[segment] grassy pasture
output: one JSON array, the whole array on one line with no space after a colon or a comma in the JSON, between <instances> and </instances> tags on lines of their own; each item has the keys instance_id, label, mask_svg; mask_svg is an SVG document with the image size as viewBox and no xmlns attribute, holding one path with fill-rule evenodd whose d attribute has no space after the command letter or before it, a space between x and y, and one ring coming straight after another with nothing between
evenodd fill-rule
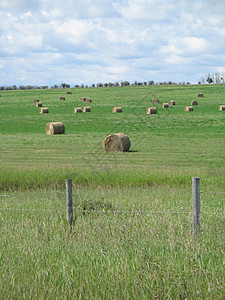
<instances>
[{"instance_id":1,"label":"grassy pasture","mask_svg":"<svg viewBox=\"0 0 225 300\"><path fill-rule=\"evenodd\" d=\"M81 89L71 89L72 95L66 95L66 90L3 91L0 98L1 115L0 124L1 143L0 200L0 298L64 299L224 299L224 254L225 144L225 111L219 111L219 105L225 104L225 85L202 85L198 86L153 86ZM201 177L201 235L197 241L192 240L191 176ZM123 132L130 137L131 147L128 153L107 153L103 151L103 140L110 133ZM73 191L75 223L71 233L65 221L65 182L66 178L72 178L74 185ZM65 135L48 136L45 132L46 124L52 121L62 121L67 129ZM73 108L87 105L79 100L83 96L93 100L91 113L73 114ZM146 115L146 109L155 97L161 101L157 105L158 115ZM43 105L49 108L49 114L41 114L33 102L33 98L39 98ZM192 100L197 100L199 104L192 112L184 112L184 107L190 105ZM163 110L162 103L175 100L175 106ZM113 106L122 106L124 113L112 114ZM199 92L204 92L205 98L197 98ZM59 96L65 96L66 101L60 101Z\"/></svg>"}]
</instances>

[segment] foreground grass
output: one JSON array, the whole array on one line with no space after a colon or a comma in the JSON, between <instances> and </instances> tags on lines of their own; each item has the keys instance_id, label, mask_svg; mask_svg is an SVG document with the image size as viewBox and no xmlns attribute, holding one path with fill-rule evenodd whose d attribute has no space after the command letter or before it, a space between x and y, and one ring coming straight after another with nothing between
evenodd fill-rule
<instances>
[{"instance_id":1,"label":"foreground grass","mask_svg":"<svg viewBox=\"0 0 225 300\"><path fill-rule=\"evenodd\" d=\"M17 298L56 299L72 298L91 299L150 299L154 298L189 299L223 299L225 295L224 284L224 207L223 202L224 196L211 188L202 190L202 204L201 235L195 243L192 234L191 199L190 188L149 187L151 188L106 188L87 189L79 188L73 190L75 223L71 232L68 227L65 218L65 193L60 189L28 191L15 193L1 194L2 199L0 212L1 222L1 242L0 247L1 259L0 294L2 299Z\"/></svg>"}]
</instances>

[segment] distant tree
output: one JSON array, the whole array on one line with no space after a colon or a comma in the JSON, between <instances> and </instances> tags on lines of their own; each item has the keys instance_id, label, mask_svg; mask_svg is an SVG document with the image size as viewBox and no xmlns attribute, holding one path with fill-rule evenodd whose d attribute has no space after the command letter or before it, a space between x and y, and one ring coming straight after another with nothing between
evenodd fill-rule
<instances>
[{"instance_id":1,"label":"distant tree","mask_svg":"<svg viewBox=\"0 0 225 300\"><path fill-rule=\"evenodd\" d=\"M2 91L6 88L4 86L0 86L0 90Z\"/></svg>"},{"instance_id":2,"label":"distant tree","mask_svg":"<svg viewBox=\"0 0 225 300\"><path fill-rule=\"evenodd\" d=\"M148 81L148 85L153 85L154 83L154 81L152 80L150 81Z\"/></svg>"},{"instance_id":3,"label":"distant tree","mask_svg":"<svg viewBox=\"0 0 225 300\"><path fill-rule=\"evenodd\" d=\"M103 83L99 83L101 82L97 83L97 87L103 87Z\"/></svg>"},{"instance_id":4,"label":"distant tree","mask_svg":"<svg viewBox=\"0 0 225 300\"><path fill-rule=\"evenodd\" d=\"M92 88L95 88L95 84L92 84Z\"/></svg>"},{"instance_id":5,"label":"distant tree","mask_svg":"<svg viewBox=\"0 0 225 300\"><path fill-rule=\"evenodd\" d=\"M74 87L76 88L79 88L79 85L77 84L76 83Z\"/></svg>"},{"instance_id":6,"label":"distant tree","mask_svg":"<svg viewBox=\"0 0 225 300\"><path fill-rule=\"evenodd\" d=\"M147 83L147 82L143 82L143 83L146 87Z\"/></svg>"},{"instance_id":7,"label":"distant tree","mask_svg":"<svg viewBox=\"0 0 225 300\"><path fill-rule=\"evenodd\" d=\"M115 85L111 82L109 82L109 87L113 87Z\"/></svg>"},{"instance_id":8,"label":"distant tree","mask_svg":"<svg viewBox=\"0 0 225 300\"><path fill-rule=\"evenodd\" d=\"M15 85L13 85L12 88L12 90L17 90L17 86Z\"/></svg>"},{"instance_id":9,"label":"distant tree","mask_svg":"<svg viewBox=\"0 0 225 300\"><path fill-rule=\"evenodd\" d=\"M58 89L58 85L55 84L53 87L54 89Z\"/></svg>"},{"instance_id":10,"label":"distant tree","mask_svg":"<svg viewBox=\"0 0 225 300\"><path fill-rule=\"evenodd\" d=\"M121 81L121 86L129 86L130 85L129 81Z\"/></svg>"},{"instance_id":11,"label":"distant tree","mask_svg":"<svg viewBox=\"0 0 225 300\"><path fill-rule=\"evenodd\" d=\"M114 87L118 87L119 86L119 82L115 82L114 85Z\"/></svg>"},{"instance_id":12,"label":"distant tree","mask_svg":"<svg viewBox=\"0 0 225 300\"><path fill-rule=\"evenodd\" d=\"M209 83L207 84L213 83L213 79L210 74L210 72L207 77L207 80L205 80Z\"/></svg>"},{"instance_id":13,"label":"distant tree","mask_svg":"<svg viewBox=\"0 0 225 300\"><path fill-rule=\"evenodd\" d=\"M66 83L61 83L61 87L64 88L66 87Z\"/></svg>"},{"instance_id":14,"label":"distant tree","mask_svg":"<svg viewBox=\"0 0 225 300\"><path fill-rule=\"evenodd\" d=\"M104 83L103 85L104 87L108 87L108 83Z\"/></svg>"},{"instance_id":15,"label":"distant tree","mask_svg":"<svg viewBox=\"0 0 225 300\"><path fill-rule=\"evenodd\" d=\"M18 89L22 90L26 90L26 87L22 85L18 87L20 88Z\"/></svg>"}]
</instances>

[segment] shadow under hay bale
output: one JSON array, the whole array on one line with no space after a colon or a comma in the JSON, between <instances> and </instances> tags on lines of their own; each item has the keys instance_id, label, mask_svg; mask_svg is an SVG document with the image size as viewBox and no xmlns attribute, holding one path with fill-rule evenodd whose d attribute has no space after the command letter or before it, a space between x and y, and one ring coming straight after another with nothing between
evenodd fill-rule
<instances>
[{"instance_id":1,"label":"shadow under hay bale","mask_svg":"<svg viewBox=\"0 0 225 300\"><path fill-rule=\"evenodd\" d=\"M115 113L122 112L122 108L120 107L114 107L112 112Z\"/></svg>"},{"instance_id":2,"label":"shadow under hay bale","mask_svg":"<svg viewBox=\"0 0 225 300\"><path fill-rule=\"evenodd\" d=\"M157 108L155 107L148 107L146 111L146 114L157 114Z\"/></svg>"},{"instance_id":3,"label":"shadow under hay bale","mask_svg":"<svg viewBox=\"0 0 225 300\"><path fill-rule=\"evenodd\" d=\"M59 134L64 134L65 132L65 127L63 123L61 122L50 122L52 123L48 123L46 127L46 132L48 135Z\"/></svg>"},{"instance_id":4,"label":"shadow under hay bale","mask_svg":"<svg viewBox=\"0 0 225 300\"><path fill-rule=\"evenodd\" d=\"M88 98L86 99L86 103L92 103L92 99Z\"/></svg>"},{"instance_id":5,"label":"shadow under hay bale","mask_svg":"<svg viewBox=\"0 0 225 300\"><path fill-rule=\"evenodd\" d=\"M47 107L43 108L40 108L40 112L41 114L44 113L49 113L49 111Z\"/></svg>"},{"instance_id":6,"label":"shadow under hay bale","mask_svg":"<svg viewBox=\"0 0 225 300\"><path fill-rule=\"evenodd\" d=\"M198 104L198 102L194 100L194 101L191 102L192 107L193 106L197 106Z\"/></svg>"},{"instance_id":7,"label":"shadow under hay bale","mask_svg":"<svg viewBox=\"0 0 225 300\"><path fill-rule=\"evenodd\" d=\"M33 98L33 103L36 103L40 101L38 100L40 99L36 98L34 100Z\"/></svg>"},{"instance_id":8,"label":"shadow under hay bale","mask_svg":"<svg viewBox=\"0 0 225 300\"><path fill-rule=\"evenodd\" d=\"M188 106L184 108L184 111L193 111L193 107L189 106Z\"/></svg>"},{"instance_id":9,"label":"shadow under hay bale","mask_svg":"<svg viewBox=\"0 0 225 300\"><path fill-rule=\"evenodd\" d=\"M198 96L199 97L204 97L204 94L203 93L199 93Z\"/></svg>"},{"instance_id":10,"label":"shadow under hay bale","mask_svg":"<svg viewBox=\"0 0 225 300\"><path fill-rule=\"evenodd\" d=\"M36 107L42 107L43 106L42 102L36 102Z\"/></svg>"},{"instance_id":11,"label":"shadow under hay bale","mask_svg":"<svg viewBox=\"0 0 225 300\"><path fill-rule=\"evenodd\" d=\"M175 105L175 101L173 100L171 100L167 103L171 106Z\"/></svg>"},{"instance_id":12,"label":"shadow under hay bale","mask_svg":"<svg viewBox=\"0 0 225 300\"><path fill-rule=\"evenodd\" d=\"M162 107L165 108L169 108L169 104L167 103L163 103Z\"/></svg>"},{"instance_id":13,"label":"shadow under hay bale","mask_svg":"<svg viewBox=\"0 0 225 300\"><path fill-rule=\"evenodd\" d=\"M65 100L65 97L62 96L62 98L61 96L59 100Z\"/></svg>"},{"instance_id":14,"label":"shadow under hay bale","mask_svg":"<svg viewBox=\"0 0 225 300\"><path fill-rule=\"evenodd\" d=\"M115 133L117 134L112 134L108 136L104 139L104 150L108 152L123 152L128 151L131 145L130 140L128 136L122 133Z\"/></svg>"},{"instance_id":15,"label":"shadow under hay bale","mask_svg":"<svg viewBox=\"0 0 225 300\"><path fill-rule=\"evenodd\" d=\"M88 107L84 107L83 110L83 112L91 112L91 107L89 105Z\"/></svg>"},{"instance_id":16,"label":"shadow under hay bale","mask_svg":"<svg viewBox=\"0 0 225 300\"><path fill-rule=\"evenodd\" d=\"M153 99L152 102L154 104L158 104L159 103L159 99Z\"/></svg>"},{"instance_id":17,"label":"shadow under hay bale","mask_svg":"<svg viewBox=\"0 0 225 300\"><path fill-rule=\"evenodd\" d=\"M86 101L86 98L84 97L80 97L80 101Z\"/></svg>"},{"instance_id":18,"label":"shadow under hay bale","mask_svg":"<svg viewBox=\"0 0 225 300\"><path fill-rule=\"evenodd\" d=\"M76 108L74 108L74 113L82 113L82 108L80 107Z\"/></svg>"},{"instance_id":19,"label":"shadow under hay bale","mask_svg":"<svg viewBox=\"0 0 225 300\"><path fill-rule=\"evenodd\" d=\"M221 111L225 110L225 105L220 105L219 110L220 111Z\"/></svg>"}]
</instances>

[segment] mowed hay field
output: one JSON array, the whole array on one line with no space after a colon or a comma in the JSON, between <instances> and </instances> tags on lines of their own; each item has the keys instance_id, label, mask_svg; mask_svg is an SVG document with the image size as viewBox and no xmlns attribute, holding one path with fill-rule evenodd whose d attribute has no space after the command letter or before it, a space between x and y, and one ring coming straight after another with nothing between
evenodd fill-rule
<instances>
[{"instance_id":1,"label":"mowed hay field","mask_svg":"<svg viewBox=\"0 0 225 300\"><path fill-rule=\"evenodd\" d=\"M224 280L225 253L224 234L225 170L225 111L219 111L220 105L225 105L225 85L191 85L187 86L154 86L69 89L73 94L67 94L67 89L59 89L20 91L2 91L0 99L1 114L0 125L1 142L0 199L1 256L0 299L16 298L59 299L66 298L103 299L225 299ZM193 237L192 220L191 177L200 177L201 193L201 233L196 241ZM104 152L103 141L106 136L120 132L126 134L132 143L129 152ZM65 181L68 177L73 181L74 225L71 231L67 224L65 206ZM46 135L46 125L51 122L62 122L65 126L65 134ZM32 101L37 97L50 112L40 114L40 108ZM91 106L91 112L74 113L74 108ZM146 115L146 109L153 106L157 107L157 114ZM183 111L194 100L198 102L193 111ZM175 100L175 105L163 109L162 104ZM122 113L112 113L113 107L122 107ZM90 98L93 102L86 104L80 97ZM159 103L153 104L152 99L159 99ZM198 93L203 93L204 97L198 98Z\"/></svg>"}]
</instances>

